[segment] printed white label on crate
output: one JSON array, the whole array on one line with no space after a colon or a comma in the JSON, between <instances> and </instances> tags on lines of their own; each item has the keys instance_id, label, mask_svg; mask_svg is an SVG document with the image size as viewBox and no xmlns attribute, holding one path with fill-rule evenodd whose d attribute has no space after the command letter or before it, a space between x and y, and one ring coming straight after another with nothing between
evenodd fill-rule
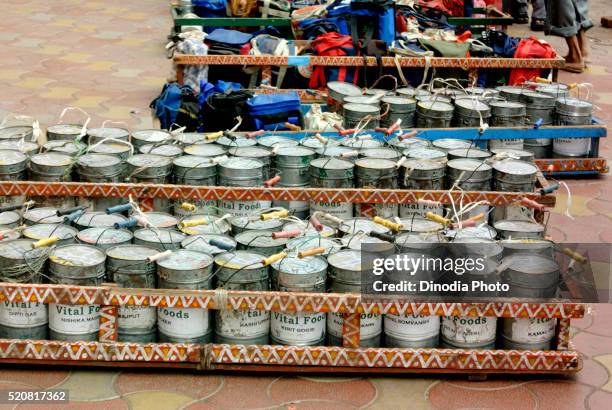
<instances>
[{"instance_id":1,"label":"printed white label on crate","mask_svg":"<svg viewBox=\"0 0 612 410\"><path fill-rule=\"evenodd\" d=\"M271 201L224 201L220 200L218 203L218 207L222 209L223 213L229 213L236 216L246 216L250 215L259 210L271 207Z\"/></svg>"},{"instance_id":2,"label":"printed white label on crate","mask_svg":"<svg viewBox=\"0 0 612 410\"><path fill-rule=\"evenodd\" d=\"M217 200L200 200L192 201L194 200L184 201L180 200L175 202L173 209L174 211L174 215L178 217L184 217L189 216L194 214L198 214L217 215ZM187 211L181 208L181 204L185 202L195 205L196 208L195 211Z\"/></svg>"},{"instance_id":3,"label":"printed white label on crate","mask_svg":"<svg viewBox=\"0 0 612 410\"><path fill-rule=\"evenodd\" d=\"M279 312L272 312L271 327L271 334L275 339L287 342L307 343L316 341L321 339L325 336L326 320L326 313L306 314L299 313L297 314L287 314Z\"/></svg>"},{"instance_id":4,"label":"printed white label on crate","mask_svg":"<svg viewBox=\"0 0 612 410\"><path fill-rule=\"evenodd\" d=\"M398 204L355 204L355 213L357 217L371 217L378 216L382 218L390 218L398 216L399 208Z\"/></svg>"},{"instance_id":5,"label":"printed white label on crate","mask_svg":"<svg viewBox=\"0 0 612 410\"><path fill-rule=\"evenodd\" d=\"M157 319L156 307L138 306L123 306L118 308L118 327L124 329L150 329L155 326Z\"/></svg>"},{"instance_id":6,"label":"printed white label on crate","mask_svg":"<svg viewBox=\"0 0 612 410\"><path fill-rule=\"evenodd\" d=\"M304 211L308 211L309 209L309 205L308 201L274 201L273 204L274 207L282 207L289 210Z\"/></svg>"},{"instance_id":7,"label":"printed white label on crate","mask_svg":"<svg viewBox=\"0 0 612 410\"><path fill-rule=\"evenodd\" d=\"M74 207L76 203L75 197L36 197L32 199L37 203L37 207L51 207L59 209Z\"/></svg>"},{"instance_id":8,"label":"printed white label on crate","mask_svg":"<svg viewBox=\"0 0 612 410\"><path fill-rule=\"evenodd\" d=\"M353 204L346 202L334 202L316 201L310 200L310 215L317 211L323 212L338 217L342 219L349 219L353 217Z\"/></svg>"},{"instance_id":9,"label":"printed white label on crate","mask_svg":"<svg viewBox=\"0 0 612 410\"><path fill-rule=\"evenodd\" d=\"M382 330L382 316L380 315L366 314L364 313L360 315L360 339L366 339L380 334ZM335 312L328 314L327 320L327 329L328 333L336 337L342 338L343 318L343 314Z\"/></svg>"},{"instance_id":10,"label":"printed white label on crate","mask_svg":"<svg viewBox=\"0 0 612 410\"><path fill-rule=\"evenodd\" d=\"M428 212L431 212L438 215L443 215L443 205L435 206L423 205L414 203L412 204L401 204L399 207L399 217L410 217L415 214L423 216Z\"/></svg>"},{"instance_id":11,"label":"printed white label on crate","mask_svg":"<svg viewBox=\"0 0 612 410\"><path fill-rule=\"evenodd\" d=\"M269 333L270 325L270 312L256 310L250 311L244 311L225 310L221 311L217 311L215 325L217 334L228 337L243 338L248 338L266 335Z\"/></svg>"},{"instance_id":12,"label":"printed white label on crate","mask_svg":"<svg viewBox=\"0 0 612 410\"><path fill-rule=\"evenodd\" d=\"M419 340L432 337L439 334L440 330L440 316L408 315L400 315L386 314L384 317L384 323L385 333L398 336L407 340Z\"/></svg>"},{"instance_id":13,"label":"printed white label on crate","mask_svg":"<svg viewBox=\"0 0 612 410\"><path fill-rule=\"evenodd\" d=\"M49 304L49 328L58 333L71 334L85 334L99 331L100 305L77 305Z\"/></svg>"},{"instance_id":14,"label":"printed white label on crate","mask_svg":"<svg viewBox=\"0 0 612 410\"><path fill-rule=\"evenodd\" d=\"M27 197L23 196L0 196L0 207L15 205L21 204L25 202Z\"/></svg>"},{"instance_id":15,"label":"printed white label on crate","mask_svg":"<svg viewBox=\"0 0 612 410\"><path fill-rule=\"evenodd\" d=\"M556 320L549 318L518 318L512 321L511 330L511 334L506 334L504 335L515 342L524 343L537 343L547 341L554 337L555 334Z\"/></svg>"},{"instance_id":16,"label":"printed white label on crate","mask_svg":"<svg viewBox=\"0 0 612 410\"><path fill-rule=\"evenodd\" d=\"M570 156L578 156L587 154L590 146L590 138L559 138L553 140L553 151L556 153L562 154Z\"/></svg>"},{"instance_id":17,"label":"printed white label on crate","mask_svg":"<svg viewBox=\"0 0 612 410\"><path fill-rule=\"evenodd\" d=\"M15 302L3 301L0 305L0 324L11 327L26 328L48 324L48 312L47 305L36 302Z\"/></svg>"},{"instance_id":18,"label":"printed white label on crate","mask_svg":"<svg viewBox=\"0 0 612 410\"><path fill-rule=\"evenodd\" d=\"M442 334L447 340L462 343L475 343L491 341L495 339L497 317L463 317L445 316L442 321Z\"/></svg>"},{"instance_id":19,"label":"printed white label on crate","mask_svg":"<svg viewBox=\"0 0 612 410\"><path fill-rule=\"evenodd\" d=\"M158 310L158 327L161 332L167 335L176 337L193 338L200 337L206 334L209 328L210 323L209 318L209 311L204 309L192 308L170 308L160 307Z\"/></svg>"},{"instance_id":20,"label":"printed white label on crate","mask_svg":"<svg viewBox=\"0 0 612 410\"><path fill-rule=\"evenodd\" d=\"M547 146L551 145L551 143L552 139L548 138L537 138L532 140L535 146L536 145L543 146Z\"/></svg>"},{"instance_id":21,"label":"printed white label on crate","mask_svg":"<svg viewBox=\"0 0 612 410\"><path fill-rule=\"evenodd\" d=\"M512 149L523 150L523 139L502 139L500 140L489 140L489 149Z\"/></svg>"}]
</instances>

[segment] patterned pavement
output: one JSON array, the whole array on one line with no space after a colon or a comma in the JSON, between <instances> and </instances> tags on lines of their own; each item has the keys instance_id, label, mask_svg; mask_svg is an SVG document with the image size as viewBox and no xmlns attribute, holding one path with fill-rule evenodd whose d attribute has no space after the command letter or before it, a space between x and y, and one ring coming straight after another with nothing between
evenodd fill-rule
<instances>
[{"instance_id":1,"label":"patterned pavement","mask_svg":"<svg viewBox=\"0 0 612 410\"><path fill-rule=\"evenodd\" d=\"M493 409L597 409L612 408L612 310L609 305L595 305L590 316L573 324L574 343L585 356L585 368L576 378L522 378L515 381L500 377L484 382L469 382L460 377L373 377L362 378L327 376L196 374L184 371L164 372L155 370L121 371L114 369L63 369L36 367L20 368L5 366L0 373L0 390L60 388L69 390L72 401L69 406L54 406L60 409L167 409L178 408L201 409L348 409L358 408L384 409ZM152 126L148 104L158 93L171 67L165 58L164 41L170 26L167 2L162 0L85 1L81 0L55 0L48 2L24 0L3 7L0 35L0 118L9 113L34 116L43 124L55 123L64 107L80 107L91 115L91 125L99 125L105 120L125 123L132 129ZM567 180L571 193L571 220L564 216L568 197L565 192L559 192L557 206L551 214L549 228L554 238L563 241L611 243L612 192L606 176L594 179ZM612 123L612 31L599 27L598 18L610 11L603 8L609 0L589 1L596 27L590 32L593 62L584 75L562 73L561 80L567 82L591 82L594 86L594 99L601 118ZM602 156L610 157L610 144L603 142ZM80 120L78 112L70 112L65 120ZM551 41L563 54L565 48L555 37ZM527 29L523 26L512 28L516 33ZM0 409L13 407L0 403Z\"/></svg>"}]
</instances>

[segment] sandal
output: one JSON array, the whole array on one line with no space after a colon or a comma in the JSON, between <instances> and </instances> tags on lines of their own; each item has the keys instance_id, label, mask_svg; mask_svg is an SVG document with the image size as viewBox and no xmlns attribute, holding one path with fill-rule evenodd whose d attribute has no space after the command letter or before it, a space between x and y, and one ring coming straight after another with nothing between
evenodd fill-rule
<instances>
[{"instance_id":1,"label":"sandal","mask_svg":"<svg viewBox=\"0 0 612 410\"><path fill-rule=\"evenodd\" d=\"M514 23L517 24L526 24L530 21L529 20L528 16L520 16L514 18Z\"/></svg>"},{"instance_id":2,"label":"sandal","mask_svg":"<svg viewBox=\"0 0 612 410\"><path fill-rule=\"evenodd\" d=\"M541 19L532 19L530 27L532 31L544 31L545 20Z\"/></svg>"},{"instance_id":3,"label":"sandal","mask_svg":"<svg viewBox=\"0 0 612 410\"><path fill-rule=\"evenodd\" d=\"M561 70L573 73L580 73L584 72L585 68L585 67L584 63L565 63L565 64L561 69Z\"/></svg>"},{"instance_id":4,"label":"sandal","mask_svg":"<svg viewBox=\"0 0 612 410\"><path fill-rule=\"evenodd\" d=\"M511 15L501 11L493 5L487 5L486 8L486 16L488 17L501 18L512 18L512 16Z\"/></svg>"}]
</instances>

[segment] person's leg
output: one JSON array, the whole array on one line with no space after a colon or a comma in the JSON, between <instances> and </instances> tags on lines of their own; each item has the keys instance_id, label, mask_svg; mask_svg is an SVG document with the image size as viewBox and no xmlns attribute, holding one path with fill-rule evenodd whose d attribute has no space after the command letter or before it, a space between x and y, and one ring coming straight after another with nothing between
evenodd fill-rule
<instances>
[{"instance_id":1,"label":"person's leg","mask_svg":"<svg viewBox=\"0 0 612 410\"><path fill-rule=\"evenodd\" d=\"M528 23L528 4L527 0L512 0L511 9L511 14L517 24L524 24Z\"/></svg>"},{"instance_id":2,"label":"person's leg","mask_svg":"<svg viewBox=\"0 0 612 410\"><path fill-rule=\"evenodd\" d=\"M568 46L568 54L566 58L566 71L581 72L584 68L584 60L583 60L578 39L578 33L580 29L580 25L576 18L575 0L546 0L546 10L547 16L545 29L545 33L563 37L565 38Z\"/></svg>"},{"instance_id":3,"label":"person's leg","mask_svg":"<svg viewBox=\"0 0 612 410\"><path fill-rule=\"evenodd\" d=\"M543 31L546 18L546 13L545 0L531 0L533 11L532 9L531 24L531 30L536 31Z\"/></svg>"},{"instance_id":4,"label":"person's leg","mask_svg":"<svg viewBox=\"0 0 612 410\"><path fill-rule=\"evenodd\" d=\"M576 19L579 26L578 37L579 46L580 48L582 57L587 61L589 54L588 39L586 35L586 30L590 29L593 25L592 21L588 18L588 0L573 0L575 7Z\"/></svg>"},{"instance_id":5,"label":"person's leg","mask_svg":"<svg viewBox=\"0 0 612 410\"><path fill-rule=\"evenodd\" d=\"M583 57L581 53L578 37L578 35L573 36L565 38L568 46L568 54L565 58L566 61L564 69L571 72L581 72L584 70L585 66Z\"/></svg>"},{"instance_id":6,"label":"person's leg","mask_svg":"<svg viewBox=\"0 0 612 410\"><path fill-rule=\"evenodd\" d=\"M586 30L582 29L578 32L577 36L579 47L581 54L581 55L585 62L589 63L590 62L589 55L589 51L588 40L586 34Z\"/></svg>"}]
</instances>

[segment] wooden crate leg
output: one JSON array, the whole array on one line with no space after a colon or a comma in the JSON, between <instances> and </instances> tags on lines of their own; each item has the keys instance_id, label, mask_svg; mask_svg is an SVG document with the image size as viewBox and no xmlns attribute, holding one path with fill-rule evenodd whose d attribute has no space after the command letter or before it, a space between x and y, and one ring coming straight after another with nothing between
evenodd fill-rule
<instances>
[{"instance_id":1,"label":"wooden crate leg","mask_svg":"<svg viewBox=\"0 0 612 410\"><path fill-rule=\"evenodd\" d=\"M557 346L557 350L569 350L570 334L570 319L559 319L557 326L556 332Z\"/></svg>"},{"instance_id":2,"label":"wooden crate leg","mask_svg":"<svg viewBox=\"0 0 612 410\"><path fill-rule=\"evenodd\" d=\"M184 65L176 65L176 72L177 82L181 85L183 85L184 77Z\"/></svg>"},{"instance_id":3,"label":"wooden crate leg","mask_svg":"<svg viewBox=\"0 0 612 410\"><path fill-rule=\"evenodd\" d=\"M103 305L101 308L100 323L98 340L102 342L112 342L117 341L118 337L118 306Z\"/></svg>"},{"instance_id":4,"label":"wooden crate leg","mask_svg":"<svg viewBox=\"0 0 612 410\"><path fill-rule=\"evenodd\" d=\"M343 335L343 339L342 343L343 347L354 348L359 347L360 341L360 313L353 313L351 314L343 314L343 327L342 331Z\"/></svg>"},{"instance_id":5,"label":"wooden crate leg","mask_svg":"<svg viewBox=\"0 0 612 410\"><path fill-rule=\"evenodd\" d=\"M261 84L265 84L271 86L273 86L272 79L272 67L270 66L262 66L261 69L262 76L261 79Z\"/></svg>"}]
</instances>

